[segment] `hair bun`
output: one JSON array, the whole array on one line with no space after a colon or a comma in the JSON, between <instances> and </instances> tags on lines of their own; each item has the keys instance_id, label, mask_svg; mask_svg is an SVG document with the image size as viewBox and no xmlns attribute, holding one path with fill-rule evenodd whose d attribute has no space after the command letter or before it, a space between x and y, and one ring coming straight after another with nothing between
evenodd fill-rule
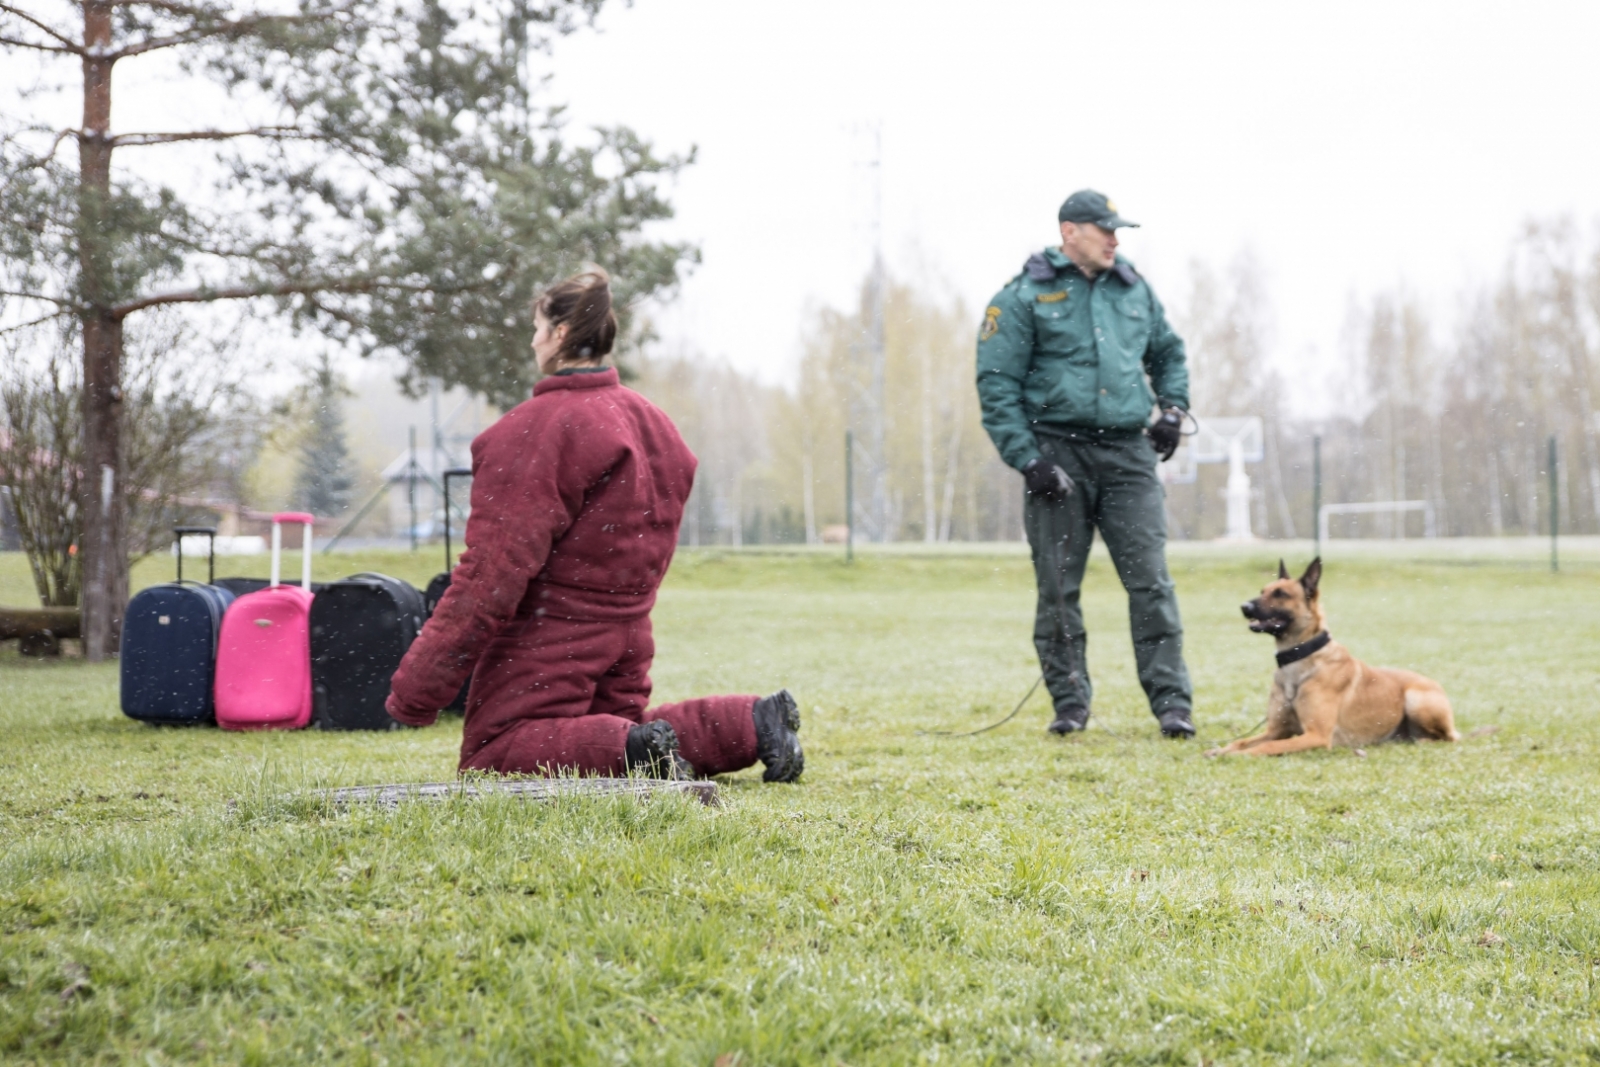
<instances>
[{"instance_id":1,"label":"hair bun","mask_svg":"<svg viewBox=\"0 0 1600 1067\"><path fill-rule=\"evenodd\" d=\"M591 265L586 269L553 286L535 300L534 310L554 326L566 325L567 331L559 361L588 362L602 358L612 350L618 328L610 290L610 276L602 267Z\"/></svg>"}]
</instances>

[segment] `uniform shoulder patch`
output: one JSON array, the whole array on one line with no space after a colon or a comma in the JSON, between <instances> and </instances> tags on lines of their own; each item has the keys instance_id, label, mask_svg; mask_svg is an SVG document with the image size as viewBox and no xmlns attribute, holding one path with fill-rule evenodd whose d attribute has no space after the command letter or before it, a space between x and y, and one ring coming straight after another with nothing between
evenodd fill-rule
<instances>
[{"instance_id":1,"label":"uniform shoulder patch","mask_svg":"<svg viewBox=\"0 0 1600 1067\"><path fill-rule=\"evenodd\" d=\"M986 308L985 317L980 332L980 341L988 341L998 330L999 319L1003 310L996 306L991 305Z\"/></svg>"},{"instance_id":2,"label":"uniform shoulder patch","mask_svg":"<svg viewBox=\"0 0 1600 1067\"><path fill-rule=\"evenodd\" d=\"M1045 293L1041 293L1036 296L1036 301L1040 303L1053 303L1065 300L1068 296L1068 291L1066 289Z\"/></svg>"}]
</instances>

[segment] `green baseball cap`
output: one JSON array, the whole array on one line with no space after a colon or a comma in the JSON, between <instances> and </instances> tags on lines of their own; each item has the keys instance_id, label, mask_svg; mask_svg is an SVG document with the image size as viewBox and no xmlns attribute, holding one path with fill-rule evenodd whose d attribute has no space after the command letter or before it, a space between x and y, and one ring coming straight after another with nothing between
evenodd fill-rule
<instances>
[{"instance_id":1,"label":"green baseball cap","mask_svg":"<svg viewBox=\"0 0 1600 1067\"><path fill-rule=\"evenodd\" d=\"M1127 220L1118 215L1116 205L1104 194L1091 189L1083 189L1071 194L1061 206L1058 215L1059 222L1092 223L1108 230L1124 227L1138 228L1139 224Z\"/></svg>"}]
</instances>

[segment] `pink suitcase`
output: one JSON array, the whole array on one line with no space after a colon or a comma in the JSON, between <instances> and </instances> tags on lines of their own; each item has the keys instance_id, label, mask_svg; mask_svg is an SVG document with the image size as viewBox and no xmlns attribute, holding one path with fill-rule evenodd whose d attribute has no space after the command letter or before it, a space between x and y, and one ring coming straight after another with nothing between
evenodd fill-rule
<instances>
[{"instance_id":1,"label":"pink suitcase","mask_svg":"<svg viewBox=\"0 0 1600 1067\"><path fill-rule=\"evenodd\" d=\"M237 598L224 615L219 637L215 674L215 704L217 725L232 730L275 729L299 729L310 725L312 710L309 613L312 601L311 564L313 516L303 513L280 513L273 516L270 586ZM301 586L280 585L281 523L304 523Z\"/></svg>"}]
</instances>

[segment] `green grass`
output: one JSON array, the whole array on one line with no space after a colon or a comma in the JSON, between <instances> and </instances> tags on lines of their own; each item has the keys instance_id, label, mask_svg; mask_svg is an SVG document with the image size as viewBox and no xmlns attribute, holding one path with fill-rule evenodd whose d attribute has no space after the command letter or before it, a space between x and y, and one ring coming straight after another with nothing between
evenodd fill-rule
<instances>
[{"instance_id":1,"label":"green grass","mask_svg":"<svg viewBox=\"0 0 1600 1067\"><path fill-rule=\"evenodd\" d=\"M460 721L396 735L248 734L144 728L117 714L115 668L0 657L0 1054L5 1063L678 1063L1600 1063L1600 778L1596 747L1600 569L1588 563L1554 578L1534 564L1361 560L1331 563L1324 581L1333 632L1363 659L1424 670L1446 684L1461 726L1503 729L1455 746L1389 746L1273 760L1203 760L1200 745L1160 741L1133 678L1123 596L1103 559L1092 565L1087 603L1097 684L1096 729L1069 742L1046 738L1041 697L1011 725L967 742L919 735L919 729L980 726L1006 712L1033 678L1028 565L1016 555L866 556L851 568L824 556L702 554L680 557L657 608L657 698L791 686L802 698L809 769L798 787L762 786L758 770L724 779L720 811L678 801L474 802L339 814L280 798L303 787L450 777ZM1265 552L1176 556L1203 742L1225 741L1260 719L1272 665L1269 642L1246 632L1236 606L1267 577ZM424 581L438 560L399 554L337 557L338 572L372 568ZM0 560L0 601L25 599L15 557ZM138 579L163 580L167 566L148 564Z\"/></svg>"}]
</instances>

